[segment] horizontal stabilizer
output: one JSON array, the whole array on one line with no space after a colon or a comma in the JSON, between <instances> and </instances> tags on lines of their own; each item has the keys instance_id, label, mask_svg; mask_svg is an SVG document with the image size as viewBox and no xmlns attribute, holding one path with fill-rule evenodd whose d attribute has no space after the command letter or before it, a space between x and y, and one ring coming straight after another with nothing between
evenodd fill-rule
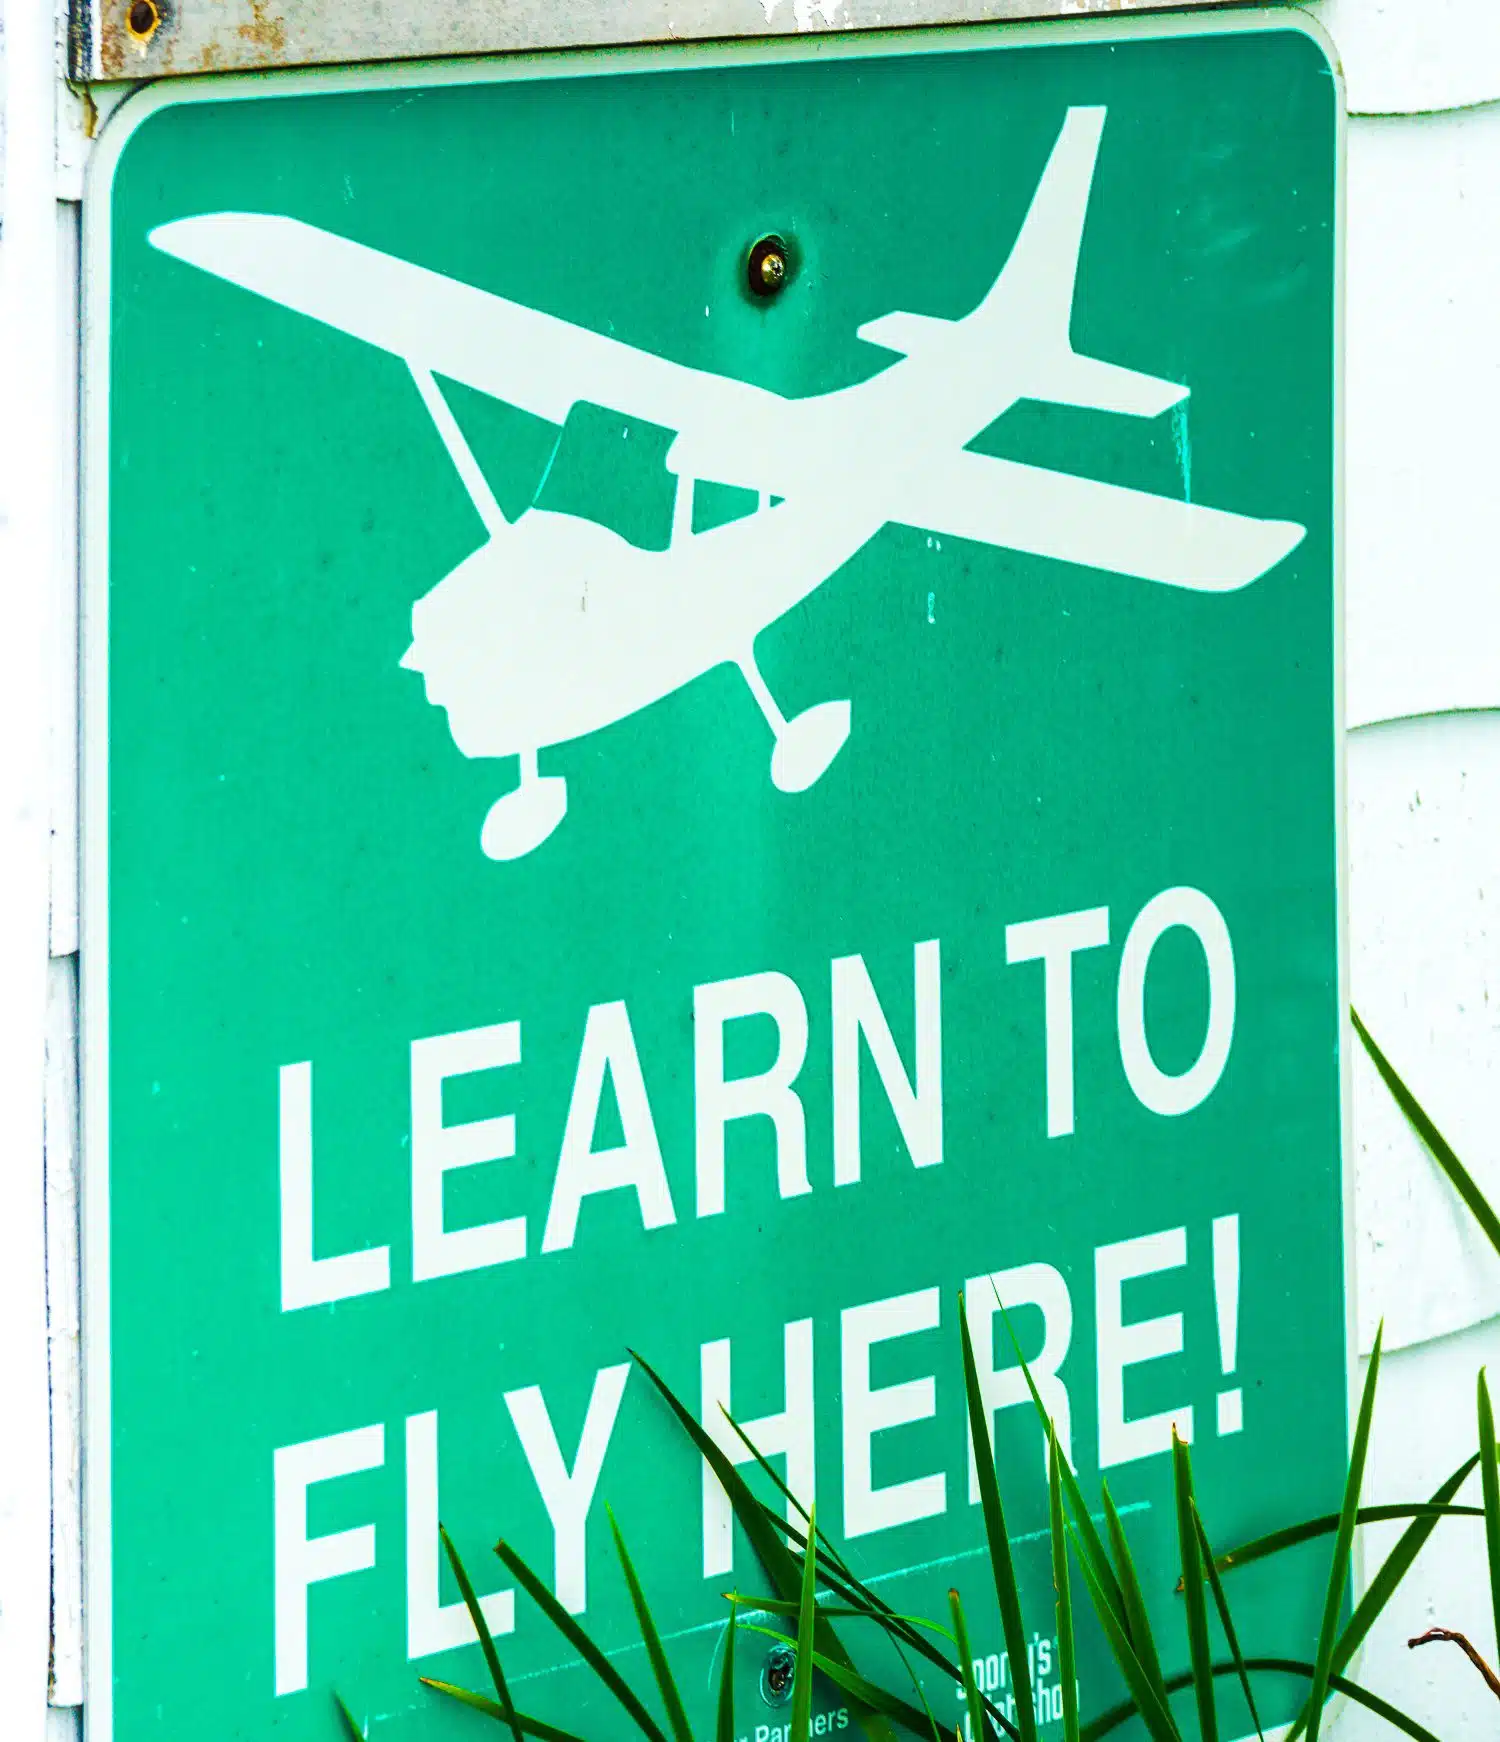
<instances>
[{"instance_id":1,"label":"horizontal stabilizer","mask_svg":"<svg viewBox=\"0 0 1500 1742\"><path fill-rule=\"evenodd\" d=\"M861 339L902 355L914 355L928 347L931 341L946 333L951 333L956 323L942 318L901 311L896 311L866 322L857 329L857 336Z\"/></svg>"},{"instance_id":2,"label":"horizontal stabilizer","mask_svg":"<svg viewBox=\"0 0 1500 1742\"><path fill-rule=\"evenodd\" d=\"M1190 388L1110 363L1068 352L1035 368L1028 396L1052 403L1096 409L1151 419L1188 397Z\"/></svg>"},{"instance_id":3,"label":"horizontal stabilizer","mask_svg":"<svg viewBox=\"0 0 1500 1742\"><path fill-rule=\"evenodd\" d=\"M1249 517L1021 463L961 451L926 472L918 469L884 481L886 517L910 526L1182 588L1210 592L1231 591L1254 581L1284 559L1304 538L1304 528L1296 523Z\"/></svg>"}]
</instances>

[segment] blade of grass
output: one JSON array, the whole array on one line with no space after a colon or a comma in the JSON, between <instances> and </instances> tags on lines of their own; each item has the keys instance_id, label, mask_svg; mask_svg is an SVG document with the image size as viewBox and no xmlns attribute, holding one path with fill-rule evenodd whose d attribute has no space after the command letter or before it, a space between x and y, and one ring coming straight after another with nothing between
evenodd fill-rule
<instances>
[{"instance_id":1,"label":"blade of grass","mask_svg":"<svg viewBox=\"0 0 1500 1742\"><path fill-rule=\"evenodd\" d=\"M1062 1455L1054 1427L1048 1435L1049 1525L1057 1627L1059 1671L1063 1702L1063 1742L1079 1742L1079 1721L1076 1655L1068 1563L1068 1546L1064 1520L1060 1469Z\"/></svg>"},{"instance_id":2,"label":"blade of grass","mask_svg":"<svg viewBox=\"0 0 1500 1742\"><path fill-rule=\"evenodd\" d=\"M961 1676L957 1664L917 1631L922 1627L947 1636L947 1630L930 1620L900 1615L851 1575L846 1581L820 1565L818 1576L824 1587L856 1605L848 1609L822 1607L821 1612L831 1617L858 1617L882 1627L905 1664L904 1649L909 1647L942 1672L947 1681L957 1684ZM742 1604L765 1608L767 1612L795 1615L798 1606L783 1599L754 1599L737 1593ZM995 1725L1014 1742L1018 1742L1018 1730L987 1695L985 1705ZM805 1549L805 1537L772 1514L770 1522L801 1548Z\"/></svg>"},{"instance_id":3,"label":"blade of grass","mask_svg":"<svg viewBox=\"0 0 1500 1742\"><path fill-rule=\"evenodd\" d=\"M736 1599L730 1596L730 1616L725 1639L725 1655L720 1681L717 1711L716 1742L735 1742L734 1697L735 1649L738 1622Z\"/></svg>"},{"instance_id":4,"label":"blade of grass","mask_svg":"<svg viewBox=\"0 0 1500 1742\"><path fill-rule=\"evenodd\" d=\"M937 1723L933 1717L920 1681L907 1658L902 1636L889 1623L898 1621L913 1627L926 1628L951 1640L952 1633L939 1623L919 1617L896 1615L894 1611L874 1612L867 1608L840 1607L823 1604L819 1608L825 1616L870 1621L886 1632L918 1699L927 1715L929 1728L936 1742L941 1742ZM742 1605L748 1610L794 1618L799 1612L800 1604L735 1592L726 1594L728 1600ZM958 1667L934 1650L930 1658L948 1680L958 1680ZM982 1693L982 1699L998 1723L1003 1725L1005 1720ZM1014 1738L1014 1730L1006 1731Z\"/></svg>"},{"instance_id":5,"label":"blade of grass","mask_svg":"<svg viewBox=\"0 0 1500 1742\"><path fill-rule=\"evenodd\" d=\"M968 1712L970 1728L970 1742L987 1742L989 1729L985 1721L983 1702L976 1684L973 1667L973 1657L960 1597L956 1589L950 1589L948 1595L957 1646L962 1688Z\"/></svg>"},{"instance_id":6,"label":"blade of grass","mask_svg":"<svg viewBox=\"0 0 1500 1742\"><path fill-rule=\"evenodd\" d=\"M787 1506L805 1521L810 1517L808 1512L783 1478L749 1437L741 1425L721 1403L721 1412L730 1427L746 1448L757 1465L770 1480L786 1502ZM818 1538L824 1558L835 1567L848 1574L849 1570L836 1546L827 1536L825 1532L819 1531Z\"/></svg>"},{"instance_id":7,"label":"blade of grass","mask_svg":"<svg viewBox=\"0 0 1500 1742\"><path fill-rule=\"evenodd\" d=\"M1101 1483L1101 1493L1108 1535L1115 1560L1124 1611L1123 1622L1133 1649L1160 1703L1167 1708L1164 1677L1143 1594L1123 1526L1106 1483Z\"/></svg>"},{"instance_id":8,"label":"blade of grass","mask_svg":"<svg viewBox=\"0 0 1500 1742\"><path fill-rule=\"evenodd\" d=\"M1336 1534L1315 1659L1315 1672L1305 1708L1308 1742L1318 1742L1323 1707L1334 1666L1334 1655L1340 1640L1339 1620L1347 1587L1354 1530L1373 1415L1383 1339L1383 1324L1377 1331L1363 1390L1351 1449L1339 1526Z\"/></svg>"},{"instance_id":9,"label":"blade of grass","mask_svg":"<svg viewBox=\"0 0 1500 1742\"><path fill-rule=\"evenodd\" d=\"M1201 1742L1218 1742L1218 1727L1200 1540L1195 1518L1194 1493L1189 1449L1179 1436L1174 1422L1172 1433L1173 1476L1179 1547L1185 1603L1186 1627Z\"/></svg>"},{"instance_id":10,"label":"blade of grass","mask_svg":"<svg viewBox=\"0 0 1500 1742\"><path fill-rule=\"evenodd\" d=\"M1340 1520L1340 1513L1329 1513L1255 1538L1217 1557L1215 1564L1219 1572L1229 1572L1336 1531ZM1433 1523L1445 1516L1483 1518L1483 1507L1445 1504L1434 1502L1380 1505L1360 1508L1356 1516L1357 1525L1408 1519L1432 1518ZM1451 1492L1455 1492L1478 1462L1477 1453L1462 1466Z\"/></svg>"},{"instance_id":11,"label":"blade of grass","mask_svg":"<svg viewBox=\"0 0 1500 1742\"><path fill-rule=\"evenodd\" d=\"M1224 1633L1237 1669L1241 1686L1259 1742L1265 1742L1264 1734L1232 1616L1219 1573L1216 1567L1211 1546L1194 1500L1192 1508L1204 1572L1211 1589Z\"/></svg>"},{"instance_id":12,"label":"blade of grass","mask_svg":"<svg viewBox=\"0 0 1500 1742\"><path fill-rule=\"evenodd\" d=\"M1037 1732L1027 1656L1027 1646L1018 1587L997 1479L988 1408L983 1401L963 1297L959 1295L959 1315L965 1383L971 1439L987 1541L1010 1668L1020 1742L1036 1742Z\"/></svg>"},{"instance_id":13,"label":"blade of grass","mask_svg":"<svg viewBox=\"0 0 1500 1742\"><path fill-rule=\"evenodd\" d=\"M1333 1654L1333 1670L1340 1673L1352 1659L1436 1527L1439 1518L1453 1510L1447 1504L1479 1463L1477 1451L1438 1488L1430 1506L1408 1509L1417 1514L1381 1566L1356 1605ZM1284 1736L1283 1742L1298 1742L1308 1725L1309 1713L1305 1706Z\"/></svg>"},{"instance_id":14,"label":"blade of grass","mask_svg":"<svg viewBox=\"0 0 1500 1742\"><path fill-rule=\"evenodd\" d=\"M1477 1380L1478 1445L1485 1519L1485 1532L1493 1611L1496 1620L1497 1638L1500 1638L1500 1466L1497 1461L1494 1415L1485 1369L1481 1368Z\"/></svg>"},{"instance_id":15,"label":"blade of grass","mask_svg":"<svg viewBox=\"0 0 1500 1742\"><path fill-rule=\"evenodd\" d=\"M763 1611L768 1614L795 1618L800 1612L800 1603L736 1591L725 1594L727 1599L749 1610ZM885 1614L873 1614L864 1607L839 1606L824 1603L819 1605L820 1613L831 1618L868 1620L882 1626L887 1618ZM916 1616L896 1615L895 1619L934 1632L951 1641L953 1637L950 1629L935 1621ZM957 1679L956 1664L945 1659L939 1666Z\"/></svg>"},{"instance_id":16,"label":"blade of grass","mask_svg":"<svg viewBox=\"0 0 1500 1742\"><path fill-rule=\"evenodd\" d=\"M811 1706L814 1675L813 1656L813 1639L816 1616L816 1566L817 1548L816 1509L814 1505L808 1512L809 1529L803 1567L799 1604L790 1733L789 1742L810 1742Z\"/></svg>"},{"instance_id":17,"label":"blade of grass","mask_svg":"<svg viewBox=\"0 0 1500 1742\"><path fill-rule=\"evenodd\" d=\"M949 1680L958 1681L958 1665L921 1636L917 1629L924 1627L947 1636L947 1630L932 1621L900 1614L848 1570L835 1572L819 1563L818 1575L820 1584L852 1606L848 1609L821 1605L819 1613L834 1618L856 1615L884 1628L900 1655L904 1643L942 1671ZM807 1538L793 1526L767 1511L768 1522L804 1553ZM1000 1723L1009 1735L1016 1736L1014 1728L1001 1718ZM795 1614L794 1603L786 1612ZM819 1542L827 1541L820 1530Z\"/></svg>"},{"instance_id":18,"label":"blade of grass","mask_svg":"<svg viewBox=\"0 0 1500 1742\"><path fill-rule=\"evenodd\" d=\"M487 1697L434 1678L418 1677L422 1685L456 1702L499 1721L509 1722L508 1717L499 1704ZM541 1742L585 1742L579 1735L546 1722L517 1712L515 1719L523 1735L534 1737Z\"/></svg>"},{"instance_id":19,"label":"blade of grass","mask_svg":"<svg viewBox=\"0 0 1500 1742\"><path fill-rule=\"evenodd\" d=\"M341 1696L334 1692L333 1699L347 1736L353 1742L366 1742L364 1734Z\"/></svg>"},{"instance_id":20,"label":"blade of grass","mask_svg":"<svg viewBox=\"0 0 1500 1742\"><path fill-rule=\"evenodd\" d=\"M1478 1457L1477 1452L1453 1473L1433 1496L1434 1510L1422 1512L1401 1536L1360 1599L1334 1653L1334 1668L1340 1672L1351 1660L1386 1604L1436 1527L1439 1518L1451 1510L1447 1504L1475 1467Z\"/></svg>"},{"instance_id":21,"label":"blade of grass","mask_svg":"<svg viewBox=\"0 0 1500 1742\"><path fill-rule=\"evenodd\" d=\"M885 1688L866 1679L847 1664L835 1661L814 1650L811 1657L814 1667L866 1710L895 1721L919 1736L928 1728L928 1720L924 1714ZM749 1622L742 1624L747 1631L795 1648L796 1642L790 1635Z\"/></svg>"},{"instance_id":22,"label":"blade of grass","mask_svg":"<svg viewBox=\"0 0 1500 1742\"><path fill-rule=\"evenodd\" d=\"M1167 1704L1158 1694L1133 1648L1123 1620L1115 1611L1088 1560L1080 1550L1079 1555L1080 1569L1094 1609L1111 1651L1132 1695L1131 1710L1137 1710L1155 1742L1182 1742ZM1069 1531L1077 1548L1077 1531Z\"/></svg>"},{"instance_id":23,"label":"blade of grass","mask_svg":"<svg viewBox=\"0 0 1500 1742\"><path fill-rule=\"evenodd\" d=\"M1465 1204L1496 1250L1500 1253L1500 1219L1451 1147L1375 1041L1356 1011L1351 1008L1351 1021L1356 1033L1401 1110Z\"/></svg>"},{"instance_id":24,"label":"blade of grass","mask_svg":"<svg viewBox=\"0 0 1500 1742\"><path fill-rule=\"evenodd\" d=\"M1369 1690L1339 1675L1329 1678L1329 1687L1368 1709L1418 1742L1439 1742L1438 1738L1416 1721ZM1101 1742L1102 1738L1137 1714L1135 1701L1126 1701L1110 1709L1083 1727L1082 1742ZM1278 1673L1310 1679L1317 1673L1314 1664L1301 1660L1267 1657L1254 1657L1245 1660L1245 1668L1252 1673ZM1168 1678L1168 1692L1177 1692L1190 1685L1193 1674L1189 1671ZM1236 1664L1226 1661L1213 1666L1214 1676L1236 1674Z\"/></svg>"},{"instance_id":25,"label":"blade of grass","mask_svg":"<svg viewBox=\"0 0 1500 1742\"><path fill-rule=\"evenodd\" d=\"M493 1639L476 1593L462 1560L444 1527L439 1523L440 1539L478 1638L495 1691L497 1701L511 1728L514 1742L521 1742L521 1732L516 1722L515 1711Z\"/></svg>"},{"instance_id":26,"label":"blade of grass","mask_svg":"<svg viewBox=\"0 0 1500 1742\"><path fill-rule=\"evenodd\" d=\"M1088 1560L1096 1584L1123 1626L1126 1620L1123 1595L1075 1475L1067 1459L1062 1457L1060 1467L1065 1499L1077 1533L1080 1558ZM998 1291L994 1290L998 1307L1016 1353L1017 1359L1045 1434L1053 1433L1054 1425L1041 1396Z\"/></svg>"},{"instance_id":27,"label":"blade of grass","mask_svg":"<svg viewBox=\"0 0 1500 1742\"><path fill-rule=\"evenodd\" d=\"M690 1725L666 1656L665 1650L612 1508L606 1503L606 1514L641 1634L675 1742L693 1742Z\"/></svg>"},{"instance_id":28,"label":"blade of grass","mask_svg":"<svg viewBox=\"0 0 1500 1742\"><path fill-rule=\"evenodd\" d=\"M495 1545L494 1552L556 1628L573 1647L623 1708L649 1742L667 1742L665 1735L638 1698L586 1632L513 1548L503 1540Z\"/></svg>"},{"instance_id":29,"label":"blade of grass","mask_svg":"<svg viewBox=\"0 0 1500 1742\"><path fill-rule=\"evenodd\" d=\"M899 1641L893 1639L892 1644L922 1707L933 1742L942 1742L940 1730L920 1681L913 1670Z\"/></svg>"},{"instance_id":30,"label":"blade of grass","mask_svg":"<svg viewBox=\"0 0 1500 1742\"><path fill-rule=\"evenodd\" d=\"M632 1350L630 1355L660 1393L721 1484L754 1551L780 1597L796 1598L800 1587L800 1569L766 1512L727 1456L644 1357ZM815 1615L815 1641L828 1658L852 1666L852 1661L836 1632L824 1616ZM875 1737L888 1737L889 1731L882 1724L867 1732Z\"/></svg>"},{"instance_id":31,"label":"blade of grass","mask_svg":"<svg viewBox=\"0 0 1500 1742\"><path fill-rule=\"evenodd\" d=\"M725 1490L742 1529L780 1596L795 1599L800 1586L800 1574L795 1560L766 1516L761 1506L727 1456L643 1357L631 1350L632 1358L657 1388Z\"/></svg>"}]
</instances>

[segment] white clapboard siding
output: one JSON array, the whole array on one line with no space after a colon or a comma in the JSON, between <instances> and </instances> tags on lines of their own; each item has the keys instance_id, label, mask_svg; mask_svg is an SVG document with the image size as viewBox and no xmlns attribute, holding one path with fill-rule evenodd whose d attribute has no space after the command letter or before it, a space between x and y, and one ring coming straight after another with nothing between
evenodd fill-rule
<instances>
[{"instance_id":1,"label":"white clapboard siding","mask_svg":"<svg viewBox=\"0 0 1500 1742\"><path fill-rule=\"evenodd\" d=\"M1397 722L1360 731L1350 739L1348 765L1352 998L1375 1037L1493 1202L1500 1200L1500 899L1500 714L1474 714ZM1402 1347L1457 1330L1500 1312L1500 1263L1424 1150L1361 1049L1355 1046L1356 1260L1360 1346L1366 1352L1383 1317L1388 1346Z\"/></svg>"},{"instance_id":2,"label":"white clapboard siding","mask_svg":"<svg viewBox=\"0 0 1500 1742\"><path fill-rule=\"evenodd\" d=\"M1500 705L1500 490L1496 486L1495 407L1500 401L1500 116L1499 105L1451 114L1402 119L1351 119L1348 139L1347 364L1347 638L1350 725L1449 708Z\"/></svg>"},{"instance_id":3,"label":"white clapboard siding","mask_svg":"<svg viewBox=\"0 0 1500 1742\"><path fill-rule=\"evenodd\" d=\"M1500 708L1500 492L1493 481L1500 442L1490 412L1500 381L1500 7L1491 0L1328 0L1311 8L1334 36L1345 72L1348 108L1346 595L1349 812L1351 988L1354 1004L1490 1197L1500 1197L1500 713L1456 711ZM1389 1349L1365 1492L1372 1501L1424 1498L1475 1447L1474 1374L1483 1363L1500 1370L1500 1266L1356 1047L1354 1078L1357 1322L1362 1353L1383 1319ZM1481 1532L1462 1521L1445 1521L1368 1642L1354 1673L1450 1742L1494 1735L1496 1703L1454 1647L1406 1648L1407 1639L1437 1624L1464 1630L1493 1661L1495 1645ZM1345 1705L1334 1725L1339 1742L1370 1742L1393 1733L1372 1715ZM1392 1544L1400 1526L1362 1531L1368 1574Z\"/></svg>"},{"instance_id":4,"label":"white clapboard siding","mask_svg":"<svg viewBox=\"0 0 1500 1742\"><path fill-rule=\"evenodd\" d=\"M1338 45L1346 82L1348 106L1353 113L1409 113L1456 108L1500 98L1500 8L1491 0L1321 0L1306 8L1323 23Z\"/></svg>"}]
</instances>

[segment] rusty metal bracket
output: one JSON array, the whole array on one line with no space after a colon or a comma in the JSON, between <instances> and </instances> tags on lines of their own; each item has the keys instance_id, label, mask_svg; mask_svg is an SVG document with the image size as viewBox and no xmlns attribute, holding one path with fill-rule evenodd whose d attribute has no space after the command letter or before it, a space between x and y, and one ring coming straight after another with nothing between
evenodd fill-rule
<instances>
[{"instance_id":1,"label":"rusty metal bracket","mask_svg":"<svg viewBox=\"0 0 1500 1742\"><path fill-rule=\"evenodd\" d=\"M1165 11L1226 4L1234 0L73 0L70 39L73 77L79 81L140 80L175 75L679 40L721 39L1130 12Z\"/></svg>"}]
</instances>

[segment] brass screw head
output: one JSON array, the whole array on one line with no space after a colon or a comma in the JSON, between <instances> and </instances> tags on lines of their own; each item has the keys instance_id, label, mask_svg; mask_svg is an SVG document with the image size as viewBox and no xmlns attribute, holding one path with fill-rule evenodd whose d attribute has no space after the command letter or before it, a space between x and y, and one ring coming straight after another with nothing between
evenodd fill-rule
<instances>
[{"instance_id":1,"label":"brass screw head","mask_svg":"<svg viewBox=\"0 0 1500 1742\"><path fill-rule=\"evenodd\" d=\"M747 262L747 281L750 292L758 298L771 298L782 290L790 278L790 263L786 244L778 235L767 235L758 240L750 250Z\"/></svg>"}]
</instances>

